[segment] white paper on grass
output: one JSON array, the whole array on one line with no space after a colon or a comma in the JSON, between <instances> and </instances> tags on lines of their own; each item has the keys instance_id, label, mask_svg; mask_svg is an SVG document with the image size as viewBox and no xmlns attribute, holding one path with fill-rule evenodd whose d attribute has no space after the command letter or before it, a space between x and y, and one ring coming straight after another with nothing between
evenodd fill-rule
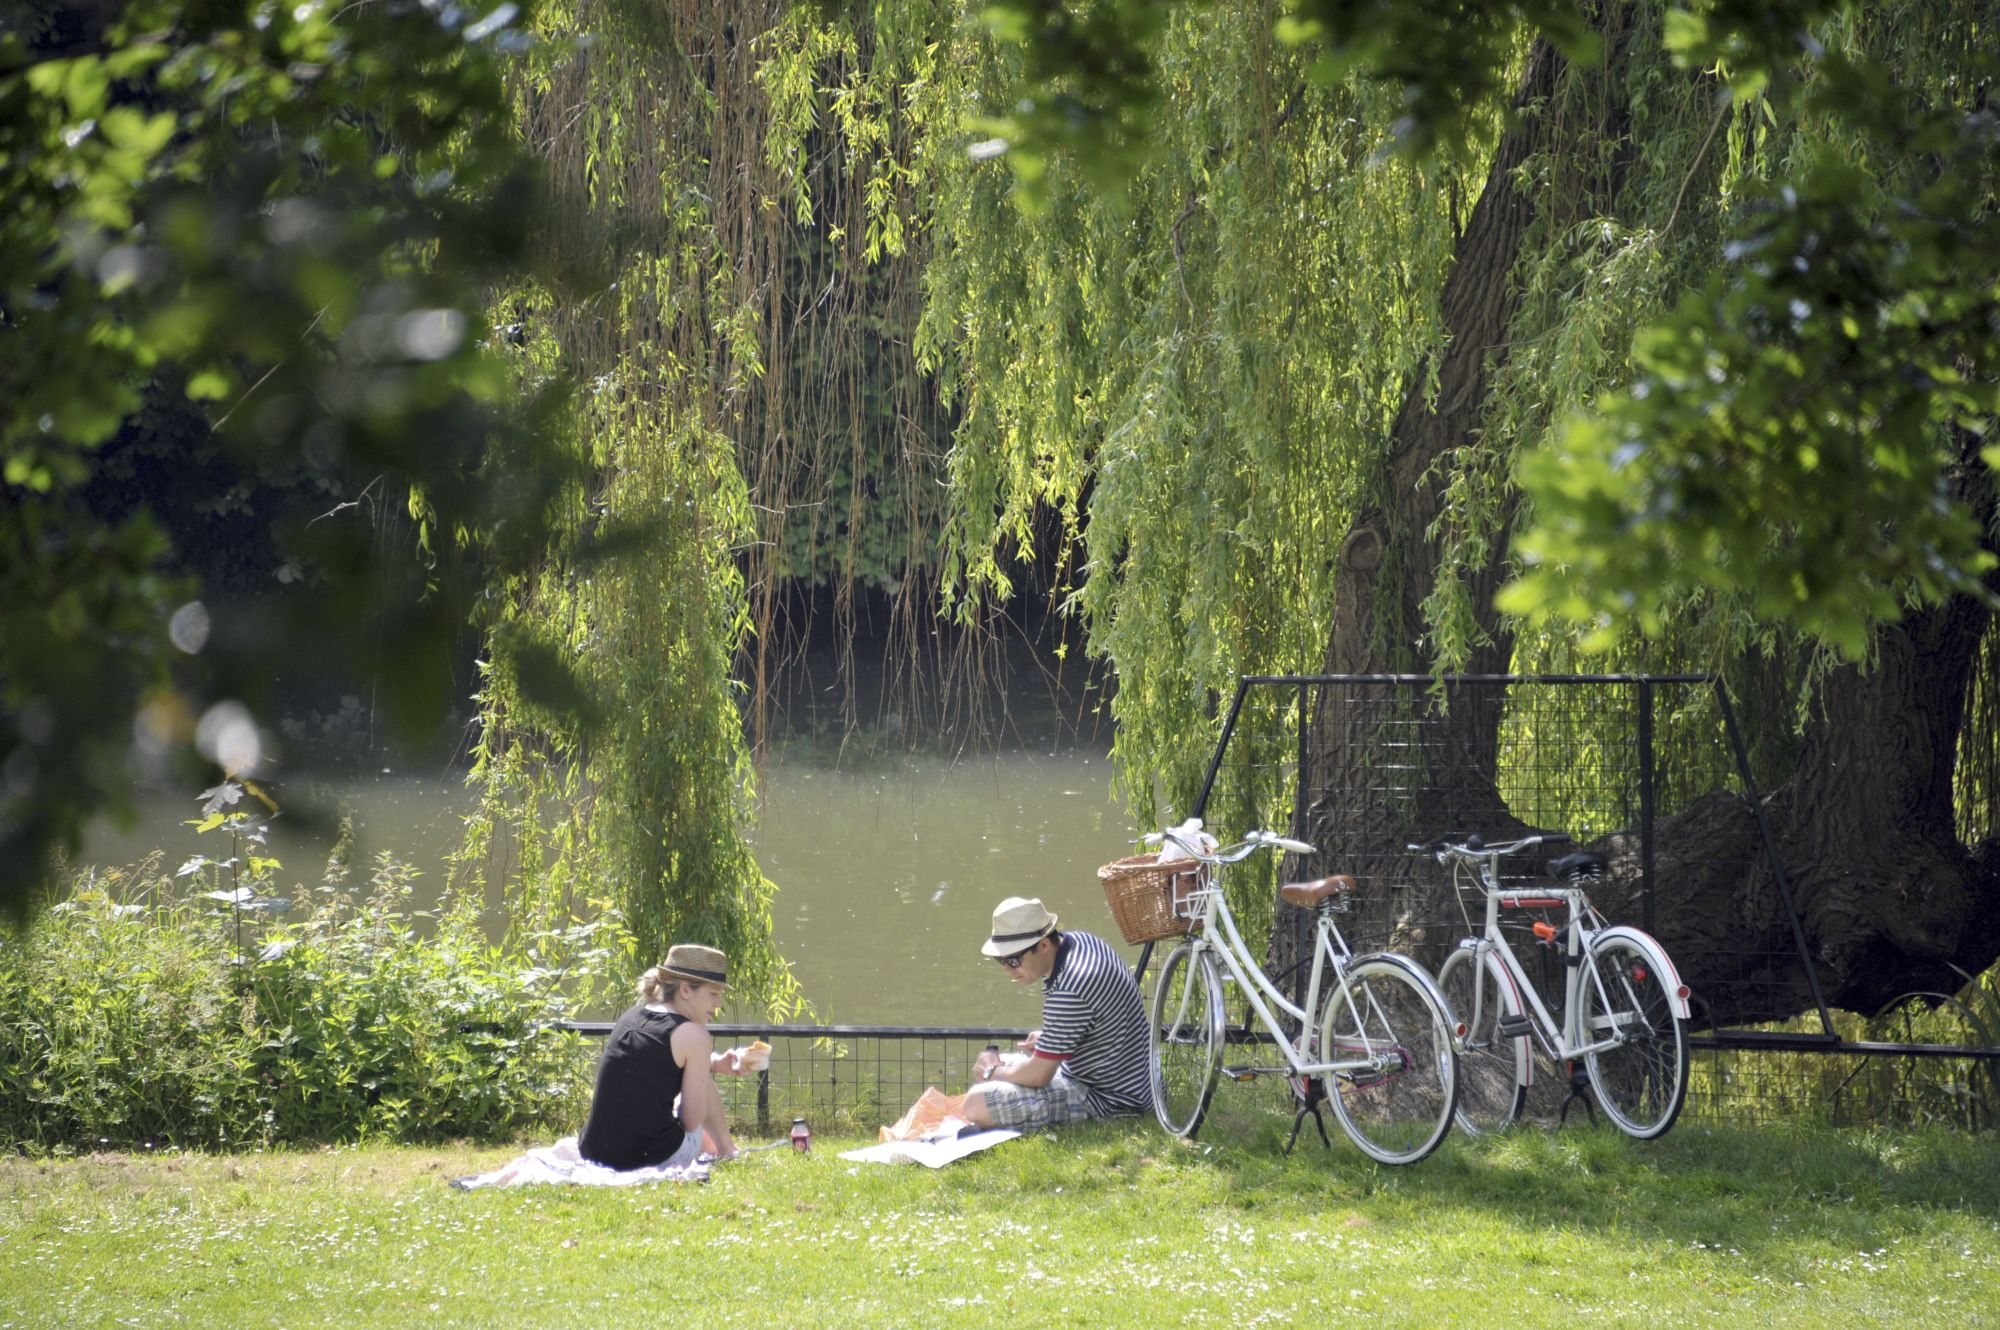
<instances>
[{"instance_id":1,"label":"white paper on grass","mask_svg":"<svg viewBox=\"0 0 2000 1330\"><path fill-rule=\"evenodd\" d=\"M914 1163L936 1168L1022 1135L1018 1130L994 1129L963 1136L948 1136L943 1139L887 1142L844 1152L839 1157L844 1160L874 1163Z\"/></svg>"}]
</instances>

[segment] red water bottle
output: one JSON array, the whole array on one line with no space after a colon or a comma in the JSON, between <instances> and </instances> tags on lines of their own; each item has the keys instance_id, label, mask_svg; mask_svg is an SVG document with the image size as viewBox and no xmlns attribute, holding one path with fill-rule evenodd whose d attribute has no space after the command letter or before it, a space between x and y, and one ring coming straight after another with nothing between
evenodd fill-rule
<instances>
[{"instance_id":1,"label":"red water bottle","mask_svg":"<svg viewBox=\"0 0 2000 1330\"><path fill-rule=\"evenodd\" d=\"M806 1153L810 1151L810 1131L805 1118L799 1117L793 1120L790 1133L790 1143L795 1152Z\"/></svg>"}]
</instances>

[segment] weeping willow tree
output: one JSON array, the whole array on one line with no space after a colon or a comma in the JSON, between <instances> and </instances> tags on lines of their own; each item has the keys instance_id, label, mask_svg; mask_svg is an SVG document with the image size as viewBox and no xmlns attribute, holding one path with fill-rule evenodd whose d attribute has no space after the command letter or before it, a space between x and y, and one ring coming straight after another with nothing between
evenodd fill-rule
<instances>
[{"instance_id":1,"label":"weeping willow tree","mask_svg":"<svg viewBox=\"0 0 2000 1330\"><path fill-rule=\"evenodd\" d=\"M1188 797L1213 734L1214 702L1238 670L1354 673L1532 667L1578 660L1584 636L1554 615L1523 622L1494 608L1526 512L1516 462L1568 437L1565 417L1630 380L1646 327L1685 318L1683 345L1757 312L1700 294L1726 282L1754 216L1829 155L1866 164L1850 184L1887 214L1938 159L1807 97L1778 100L1672 58L1665 10L1645 4L1573 7L1586 33L1514 30L1512 97L1474 101L1465 132L1421 169L1392 150L1405 104L1335 80L1267 35L1295 20L1275 6L1177 7L1148 30L1152 132L1121 200L1062 177L1059 151L1029 171L1043 212L1009 213L1003 184L965 167L943 196L932 268L929 356L961 367L953 571L968 596L1006 585L995 567L1028 538L1030 511L1053 506L1078 552L1072 603L1119 674L1118 761L1142 818ZM1713 553L1729 576L1677 577L1675 598L1646 601L1653 635L1622 638L1604 666L1720 668L1770 698L1794 761L1771 777L1782 851L1831 997L1866 1010L1909 988L1949 989L1999 950L1995 837L1986 786L1993 720L1966 705L1991 693L1975 666L1992 647L1992 579L1913 581L1906 614L1875 614L1864 652L1827 650L1828 596L1778 614L1754 570L1767 558L1739 544ZM1817 40L1868 61L1916 109L1979 125L1981 20L1976 6L1912 3L1838 15ZM1745 937L1782 929L1768 881L1728 881L1671 858L1660 871L1687 884L1661 931L1691 953L1716 919ZM1994 545L1992 468L1978 454L1989 417L1969 408L1935 433L1963 568ZM1500 703L1441 714L1453 760L1436 776L1510 824L1498 780ZM1663 838L1684 847L1755 834L1747 805L1719 799ZM1337 856L1366 844L1365 808L1300 809L1312 839ZM1335 768L1378 759L1322 722L1314 759ZM1804 511L1764 513L1753 534L1780 552ZM1955 807L1988 809L1966 835ZM1788 1011L1714 1012L1722 1020L1789 1015ZM1479 35L1505 52L1506 22Z\"/></svg>"},{"instance_id":2,"label":"weeping willow tree","mask_svg":"<svg viewBox=\"0 0 2000 1330\"><path fill-rule=\"evenodd\" d=\"M783 1015L803 1001L770 941L773 892L747 840L756 798L753 753L810 635L811 590L825 591L843 650L841 724L857 723L863 675L852 645L870 606L886 614L891 661L906 672L904 694L947 721L978 687L985 622L970 621L955 653L933 647L944 405L911 351L921 268L911 232L916 128L904 89L922 78L928 10L908 8L905 28L827 26L785 4L580 3L543 10L535 53L515 83L525 136L549 170L541 243L558 271L591 274L567 284L522 286L498 302L524 377L564 375L581 385L568 442L590 478L571 493L566 522L540 567L498 589L507 607L494 639L512 648L485 675L475 776L485 795L460 863L502 885L524 929L615 909L640 960L681 939L719 945L734 957L734 980ZM534 703L566 669L579 680L571 716Z\"/></svg>"},{"instance_id":3,"label":"weeping willow tree","mask_svg":"<svg viewBox=\"0 0 2000 1330\"><path fill-rule=\"evenodd\" d=\"M969 630L1038 575L1115 677L1116 769L1138 822L1178 816L1198 789L1225 699L1241 672L1497 669L1571 664L1596 643L1557 616L1511 618L1494 608L1517 530L1536 515L1520 459L1564 447L1570 414L1633 378L1636 350L1725 274L1748 215L1819 155L1866 149L1885 209L1906 167L1847 118L1674 58L1668 12L1651 4L1516 5L1406 70L1396 48L1341 49L1342 4L994 4L980 14L946 0L857 13L679 1L563 10L520 97L529 137L555 178L549 245L604 263L597 284L510 294L524 365L567 368L587 384L572 442L593 470L545 567L508 587L510 660L574 662L608 703L591 735L532 710L506 669L489 676L482 768L517 876L548 909L579 896L620 904L648 948L682 935L745 951L780 1004L791 996L767 941L770 892L742 839L752 784L744 729L800 641L799 586L831 587L843 638L883 595L910 662L940 611ZM1597 660L1617 668L1716 667L1772 703L1762 738L1819 953L1853 1003L1991 960L1993 879L1991 609L1969 585L1874 630L1866 660L1827 655L1812 623L1766 614L1749 582L1682 582L1648 626ZM1911 1L1828 24L1820 40L1903 75L1912 100L1964 111L1976 95L1974 7ZM1444 716L1456 758L1442 777L1485 792L1501 826L1499 707L1460 706ZM1218 822L1285 821L1288 791L1260 786L1248 752ZM1412 133L1410 88L1436 66L1457 102L1451 133ZM1348 808L1297 809L1313 838L1337 854L1368 833ZM1087 152L1028 147L1075 125L1109 125L1117 173ZM1971 464L1952 473L1990 541L1991 473ZM1755 884L1714 881L1690 889L1687 922L1718 900L1760 898ZM1719 825L1676 829L1687 837L1743 834L1741 801ZM1366 762L1328 731L1316 761ZM1119 60L1043 59L1109 41ZM1954 443L1976 459L1977 420Z\"/></svg>"},{"instance_id":4,"label":"weeping willow tree","mask_svg":"<svg viewBox=\"0 0 2000 1330\"><path fill-rule=\"evenodd\" d=\"M965 604L1010 590L1005 561L1033 548L1038 509L1054 509L1068 562L1067 604L1088 627L1088 648L1116 665L1117 770L1141 821L1186 807L1199 783L1220 698L1241 672L1311 668L1332 615L1337 542L1373 479L1367 463L1441 336L1437 292L1469 199L1465 164L1381 157L1393 100L1388 94L1308 82L1304 57L1272 35L1278 5L1179 12L1158 33L1166 104L1154 118L1150 160L1119 199L1054 187L1046 211L1022 214L1002 174L961 158L941 181L923 341L925 358L956 386L963 413L951 457L955 504L947 572Z\"/></svg>"}]
</instances>

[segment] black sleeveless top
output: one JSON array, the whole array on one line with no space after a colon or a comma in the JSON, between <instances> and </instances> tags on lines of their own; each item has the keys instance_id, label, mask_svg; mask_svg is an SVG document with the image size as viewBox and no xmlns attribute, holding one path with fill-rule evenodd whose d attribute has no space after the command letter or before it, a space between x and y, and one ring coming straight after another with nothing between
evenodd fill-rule
<instances>
[{"instance_id":1,"label":"black sleeveless top","mask_svg":"<svg viewBox=\"0 0 2000 1330\"><path fill-rule=\"evenodd\" d=\"M669 1038L686 1019L677 1013L650 1010L643 1002L622 1014L608 1034L596 1077L593 1099L578 1148L585 1158L621 1171L662 1164L681 1147L686 1134L674 1111L682 1087L683 1069L674 1063Z\"/></svg>"}]
</instances>

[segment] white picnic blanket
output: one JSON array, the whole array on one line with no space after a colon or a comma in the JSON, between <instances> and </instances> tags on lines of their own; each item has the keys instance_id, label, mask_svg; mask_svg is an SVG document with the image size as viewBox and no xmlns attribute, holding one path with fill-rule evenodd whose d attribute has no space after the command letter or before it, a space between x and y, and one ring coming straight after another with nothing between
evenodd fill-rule
<instances>
[{"instance_id":1,"label":"white picnic blanket","mask_svg":"<svg viewBox=\"0 0 2000 1330\"><path fill-rule=\"evenodd\" d=\"M1018 1130L993 1129L959 1136L956 1131L942 1132L917 1140L888 1142L844 1152L839 1157L844 1160L875 1163L917 1163L934 1169L964 1157L1022 1135ZM962 1125L951 1119L946 1120L954 1126Z\"/></svg>"},{"instance_id":2,"label":"white picnic blanket","mask_svg":"<svg viewBox=\"0 0 2000 1330\"><path fill-rule=\"evenodd\" d=\"M708 1182L711 1166L705 1161L681 1167L658 1166L619 1171L581 1157L575 1136L562 1138L552 1146L533 1149L505 1166L480 1175L451 1179L451 1185L462 1190L547 1183L601 1186L629 1186L660 1182Z\"/></svg>"}]
</instances>

